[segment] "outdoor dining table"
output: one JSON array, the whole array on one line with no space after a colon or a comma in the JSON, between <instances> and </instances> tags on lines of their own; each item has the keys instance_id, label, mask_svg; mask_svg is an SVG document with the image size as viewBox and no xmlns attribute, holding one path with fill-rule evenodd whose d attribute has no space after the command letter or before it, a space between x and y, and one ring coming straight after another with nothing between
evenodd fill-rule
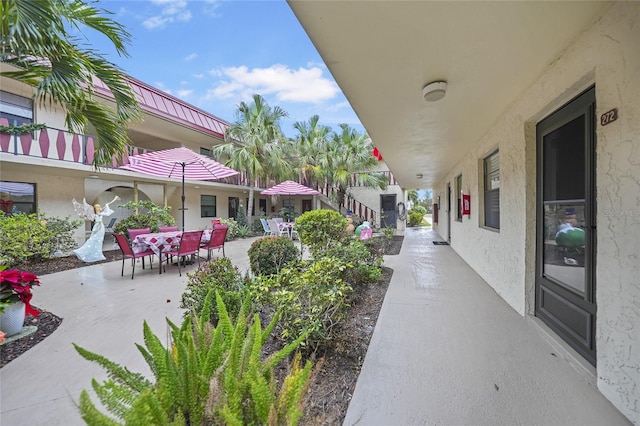
<instances>
[{"instance_id":1,"label":"outdoor dining table","mask_svg":"<svg viewBox=\"0 0 640 426\"><path fill-rule=\"evenodd\" d=\"M143 252L150 249L160 258L162 253L169 251L179 245L182 234L182 231L171 231L167 232L162 232L137 235L131 242L133 252L136 253ZM207 242L211 239L212 230L204 230L202 237L201 242Z\"/></svg>"},{"instance_id":2,"label":"outdoor dining table","mask_svg":"<svg viewBox=\"0 0 640 426\"><path fill-rule=\"evenodd\" d=\"M281 231L286 232L288 237L291 238L292 236L292 231L294 227L294 222L280 222L278 225Z\"/></svg>"}]
</instances>

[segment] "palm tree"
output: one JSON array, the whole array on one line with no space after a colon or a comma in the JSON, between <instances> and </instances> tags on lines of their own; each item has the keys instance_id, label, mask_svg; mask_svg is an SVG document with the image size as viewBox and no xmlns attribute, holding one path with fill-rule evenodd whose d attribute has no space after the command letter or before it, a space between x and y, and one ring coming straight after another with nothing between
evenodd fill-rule
<instances>
[{"instance_id":1,"label":"palm tree","mask_svg":"<svg viewBox=\"0 0 640 426\"><path fill-rule=\"evenodd\" d=\"M288 116L287 112L277 106L271 108L261 95L255 94L251 105L241 101L235 113L236 122L226 129L225 136L226 143L212 148L212 156L231 168L245 172L249 183L249 199L247 209L247 220L250 227L252 223L252 216L254 187L258 185L258 180L262 178L282 178L291 176L293 169L291 164L286 157L285 147L288 145L280 127L280 120Z\"/></svg>"},{"instance_id":2,"label":"palm tree","mask_svg":"<svg viewBox=\"0 0 640 426\"><path fill-rule=\"evenodd\" d=\"M296 155L295 163L300 177L306 180L317 179L319 173L318 154L325 151L329 136L331 132L331 127L318 124L319 120L319 115L314 115L307 121L294 123L293 127L299 132L295 139L295 146L292 147Z\"/></svg>"},{"instance_id":3,"label":"palm tree","mask_svg":"<svg viewBox=\"0 0 640 426\"><path fill-rule=\"evenodd\" d=\"M409 201L410 201L415 205L417 205L418 201L418 194L417 190L409 190L407 196Z\"/></svg>"},{"instance_id":4,"label":"palm tree","mask_svg":"<svg viewBox=\"0 0 640 426\"><path fill-rule=\"evenodd\" d=\"M130 35L123 26L103 15L110 12L97 9L80 0L0 0L0 61L16 68L0 73L35 88L34 100L49 105L61 105L67 111L65 123L70 132L85 133L92 127L97 137L97 149L94 163L96 167L110 163L113 154L123 154L129 141L127 133L128 124L139 117L138 104L124 75L117 66L107 60L93 49L80 47L85 40L71 34L71 30L91 29L103 34L113 43L119 55L128 56L124 44L130 40ZM101 80L110 90L114 97L116 106L115 111L108 106L95 100L93 95L95 87L94 78Z\"/></svg>"},{"instance_id":5,"label":"palm tree","mask_svg":"<svg viewBox=\"0 0 640 426\"><path fill-rule=\"evenodd\" d=\"M342 208L349 187L358 185L380 189L386 189L388 181L384 174L372 171L378 163L377 159L372 155L373 149L373 143L366 133L361 134L347 124L339 124L340 131L332 134L325 146L325 150L316 153L318 160L318 169L316 175L337 189L337 202Z\"/></svg>"}]
</instances>

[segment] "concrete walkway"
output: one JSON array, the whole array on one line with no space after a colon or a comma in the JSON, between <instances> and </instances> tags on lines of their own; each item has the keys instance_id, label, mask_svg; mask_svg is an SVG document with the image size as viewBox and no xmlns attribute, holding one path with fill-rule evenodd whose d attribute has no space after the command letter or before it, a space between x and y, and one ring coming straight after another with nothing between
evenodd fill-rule
<instances>
[{"instance_id":1,"label":"concrete walkway","mask_svg":"<svg viewBox=\"0 0 640 426\"><path fill-rule=\"evenodd\" d=\"M595 389L593 373L547 335L536 319L521 316L511 308L448 246L433 245L432 240L441 240L433 230L408 228L400 256L385 256L385 265L395 269L344 423L349 425L629 425L629 421Z\"/></svg>"},{"instance_id":2,"label":"concrete walkway","mask_svg":"<svg viewBox=\"0 0 640 426\"><path fill-rule=\"evenodd\" d=\"M624 425L629 423L590 383L589 373L572 365L572 359L552 343L531 319L521 317L500 298L447 246L435 246L430 242L437 236L429 229L408 229L400 256L386 256L385 264L395 270L345 421L345 425L508 425L525 424L548 425ZM41 286L34 291L34 304L65 318L55 333L0 370L1 426L42 425L83 425L77 405L80 390L90 389L92 377L100 382L107 379L103 369L79 356L73 347L74 343L128 367L132 371L151 374L134 343L143 343L142 324L145 319L155 334L165 336L167 332L165 317L179 323L183 314L178 305L187 281L186 273L180 278L175 266L159 276L157 268L143 270L137 266L134 281L130 277L130 265L126 262L124 278L120 276L121 262L114 262L43 276ZM226 254L243 273L248 267L247 250L254 239L227 242Z\"/></svg>"}]
</instances>

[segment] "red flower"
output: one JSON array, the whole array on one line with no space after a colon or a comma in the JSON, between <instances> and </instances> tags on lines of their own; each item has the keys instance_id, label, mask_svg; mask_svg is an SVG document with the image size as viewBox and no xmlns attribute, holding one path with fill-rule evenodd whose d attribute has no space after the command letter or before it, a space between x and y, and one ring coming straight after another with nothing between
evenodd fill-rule
<instances>
[{"instance_id":1,"label":"red flower","mask_svg":"<svg viewBox=\"0 0 640 426\"><path fill-rule=\"evenodd\" d=\"M18 283L20 279L20 271L13 269L15 270L10 270L0 271L0 282Z\"/></svg>"},{"instance_id":2,"label":"red flower","mask_svg":"<svg viewBox=\"0 0 640 426\"><path fill-rule=\"evenodd\" d=\"M23 271L22 273L21 271L21 281L29 283L31 283L31 285L40 285L40 281L36 275L28 272Z\"/></svg>"},{"instance_id":3,"label":"red flower","mask_svg":"<svg viewBox=\"0 0 640 426\"><path fill-rule=\"evenodd\" d=\"M40 313L32 307L30 303L32 296L31 288L36 285L41 285L37 276L31 273L13 269L11 270L4 270L0 271L0 302L6 304L10 304L22 301L26 306L26 313L36 316Z\"/></svg>"}]
</instances>

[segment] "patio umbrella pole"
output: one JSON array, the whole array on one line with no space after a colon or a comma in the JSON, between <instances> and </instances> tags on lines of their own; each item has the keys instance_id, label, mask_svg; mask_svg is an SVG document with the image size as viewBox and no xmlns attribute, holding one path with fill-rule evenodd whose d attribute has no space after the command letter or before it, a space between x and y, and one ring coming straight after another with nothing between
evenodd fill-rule
<instances>
[{"instance_id":1,"label":"patio umbrella pole","mask_svg":"<svg viewBox=\"0 0 640 426\"><path fill-rule=\"evenodd\" d=\"M185 186L185 169L186 163L182 162L184 163L181 163L182 169L182 195L181 193L182 206L181 211L182 209L182 232L184 232L185 216L185 194L184 190Z\"/></svg>"}]
</instances>

